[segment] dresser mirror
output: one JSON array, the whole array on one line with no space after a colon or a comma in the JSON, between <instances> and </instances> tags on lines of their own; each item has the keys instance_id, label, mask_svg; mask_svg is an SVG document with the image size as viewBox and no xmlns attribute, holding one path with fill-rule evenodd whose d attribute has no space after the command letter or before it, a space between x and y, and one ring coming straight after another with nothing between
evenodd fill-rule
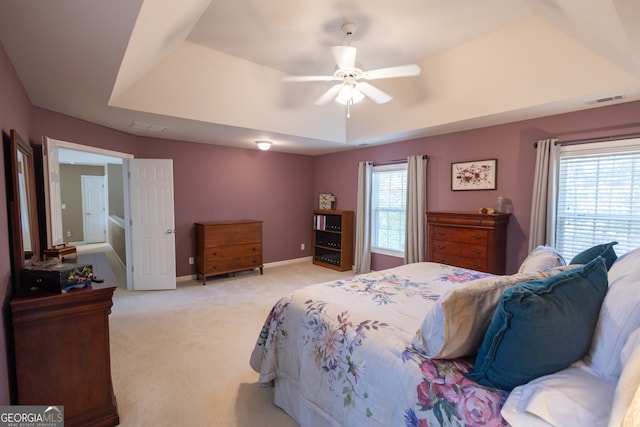
<instances>
[{"instance_id":1,"label":"dresser mirror","mask_svg":"<svg viewBox=\"0 0 640 427\"><path fill-rule=\"evenodd\" d=\"M37 211L33 151L30 145L23 140L15 130L11 129L9 137L5 147L5 166L7 181L7 200L10 217L9 224L11 236L12 262L12 276L17 287L20 277L20 272L22 268L39 259L39 245Z\"/></svg>"}]
</instances>

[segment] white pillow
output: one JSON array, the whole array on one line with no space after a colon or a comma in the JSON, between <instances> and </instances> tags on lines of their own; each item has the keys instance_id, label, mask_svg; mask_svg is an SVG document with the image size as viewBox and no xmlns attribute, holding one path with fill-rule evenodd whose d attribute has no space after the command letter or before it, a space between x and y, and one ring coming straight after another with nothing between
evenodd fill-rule
<instances>
[{"instance_id":1,"label":"white pillow","mask_svg":"<svg viewBox=\"0 0 640 427\"><path fill-rule=\"evenodd\" d=\"M625 427L638 427L640 424L640 387L636 392L625 416L622 426Z\"/></svg>"},{"instance_id":2,"label":"white pillow","mask_svg":"<svg viewBox=\"0 0 640 427\"><path fill-rule=\"evenodd\" d=\"M594 371L603 378L609 380L617 380L622 371L620 356L622 350L632 332L640 327L640 248L619 257L608 272L609 288L602 305L591 348L587 360Z\"/></svg>"},{"instance_id":3,"label":"white pillow","mask_svg":"<svg viewBox=\"0 0 640 427\"><path fill-rule=\"evenodd\" d=\"M555 267L566 265L566 262L560 253L555 248L547 246L539 246L532 250L519 268L518 273L542 271L548 270Z\"/></svg>"},{"instance_id":4,"label":"white pillow","mask_svg":"<svg viewBox=\"0 0 640 427\"><path fill-rule=\"evenodd\" d=\"M472 355L476 353L483 340L485 333L504 290L521 282L547 277L556 274L564 269L580 267L574 265L559 268L544 272L533 272L502 276L493 276L458 284L446 292L428 309L420 329L416 333L412 343L414 347L429 358L449 359Z\"/></svg>"},{"instance_id":5,"label":"white pillow","mask_svg":"<svg viewBox=\"0 0 640 427\"><path fill-rule=\"evenodd\" d=\"M615 386L615 382L604 380L591 372L582 362L577 362L570 367L553 374L541 377L512 390L501 410L502 417L512 426L529 427L553 426L558 427L574 426L607 427Z\"/></svg>"},{"instance_id":6,"label":"white pillow","mask_svg":"<svg viewBox=\"0 0 640 427\"><path fill-rule=\"evenodd\" d=\"M614 396L608 427L620 427L634 396L636 391L640 385L640 328L634 331L630 336L628 341L624 347L620 356L621 362L624 367L617 384Z\"/></svg>"}]
</instances>

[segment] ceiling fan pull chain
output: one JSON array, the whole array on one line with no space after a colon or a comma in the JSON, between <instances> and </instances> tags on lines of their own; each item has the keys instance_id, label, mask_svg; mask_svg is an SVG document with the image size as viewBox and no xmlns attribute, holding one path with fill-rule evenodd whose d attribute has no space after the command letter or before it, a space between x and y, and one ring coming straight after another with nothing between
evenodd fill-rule
<instances>
[{"instance_id":1,"label":"ceiling fan pull chain","mask_svg":"<svg viewBox=\"0 0 640 427\"><path fill-rule=\"evenodd\" d=\"M350 107L353 103L353 100L351 99L349 99L346 105L347 113L347 119L351 118L350 117Z\"/></svg>"}]
</instances>

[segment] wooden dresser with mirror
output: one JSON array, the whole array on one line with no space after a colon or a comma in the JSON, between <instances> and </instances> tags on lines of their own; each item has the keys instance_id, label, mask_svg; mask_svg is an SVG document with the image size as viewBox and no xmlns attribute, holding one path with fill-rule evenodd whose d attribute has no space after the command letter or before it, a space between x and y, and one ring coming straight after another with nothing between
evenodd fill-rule
<instances>
[{"instance_id":1,"label":"wooden dresser with mirror","mask_svg":"<svg viewBox=\"0 0 640 427\"><path fill-rule=\"evenodd\" d=\"M3 134L5 166L7 174L7 198L11 252L12 296L10 304L11 314L11 328L6 335L13 338L13 347L9 346L10 372L15 375L12 383L11 404L26 405L64 405L65 426L114 426L120 423L111 377L108 317L112 306L112 296L117 284L96 286L73 290L67 293L46 293L30 290L30 283L21 283L21 270L40 259L40 244L37 211L33 149L12 129L9 135Z\"/></svg>"}]
</instances>

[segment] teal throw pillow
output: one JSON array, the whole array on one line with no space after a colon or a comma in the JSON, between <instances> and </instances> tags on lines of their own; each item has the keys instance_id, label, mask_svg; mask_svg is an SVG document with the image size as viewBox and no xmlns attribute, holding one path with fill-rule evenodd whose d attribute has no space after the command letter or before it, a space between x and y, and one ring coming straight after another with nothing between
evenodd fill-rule
<instances>
[{"instance_id":1,"label":"teal throw pillow","mask_svg":"<svg viewBox=\"0 0 640 427\"><path fill-rule=\"evenodd\" d=\"M607 270L609 270L617 258L617 256L613 248L614 244L615 245L619 243L615 241L609 243L596 245L578 254L571 260L570 264L586 264L600 256L605 260Z\"/></svg>"},{"instance_id":2,"label":"teal throw pillow","mask_svg":"<svg viewBox=\"0 0 640 427\"><path fill-rule=\"evenodd\" d=\"M467 374L468 378L485 386L509 391L538 377L556 372L583 358L589 350L601 306L608 287L607 272L603 258L599 257L588 264L547 278L520 283L504 292L478 351L473 373Z\"/></svg>"}]
</instances>

